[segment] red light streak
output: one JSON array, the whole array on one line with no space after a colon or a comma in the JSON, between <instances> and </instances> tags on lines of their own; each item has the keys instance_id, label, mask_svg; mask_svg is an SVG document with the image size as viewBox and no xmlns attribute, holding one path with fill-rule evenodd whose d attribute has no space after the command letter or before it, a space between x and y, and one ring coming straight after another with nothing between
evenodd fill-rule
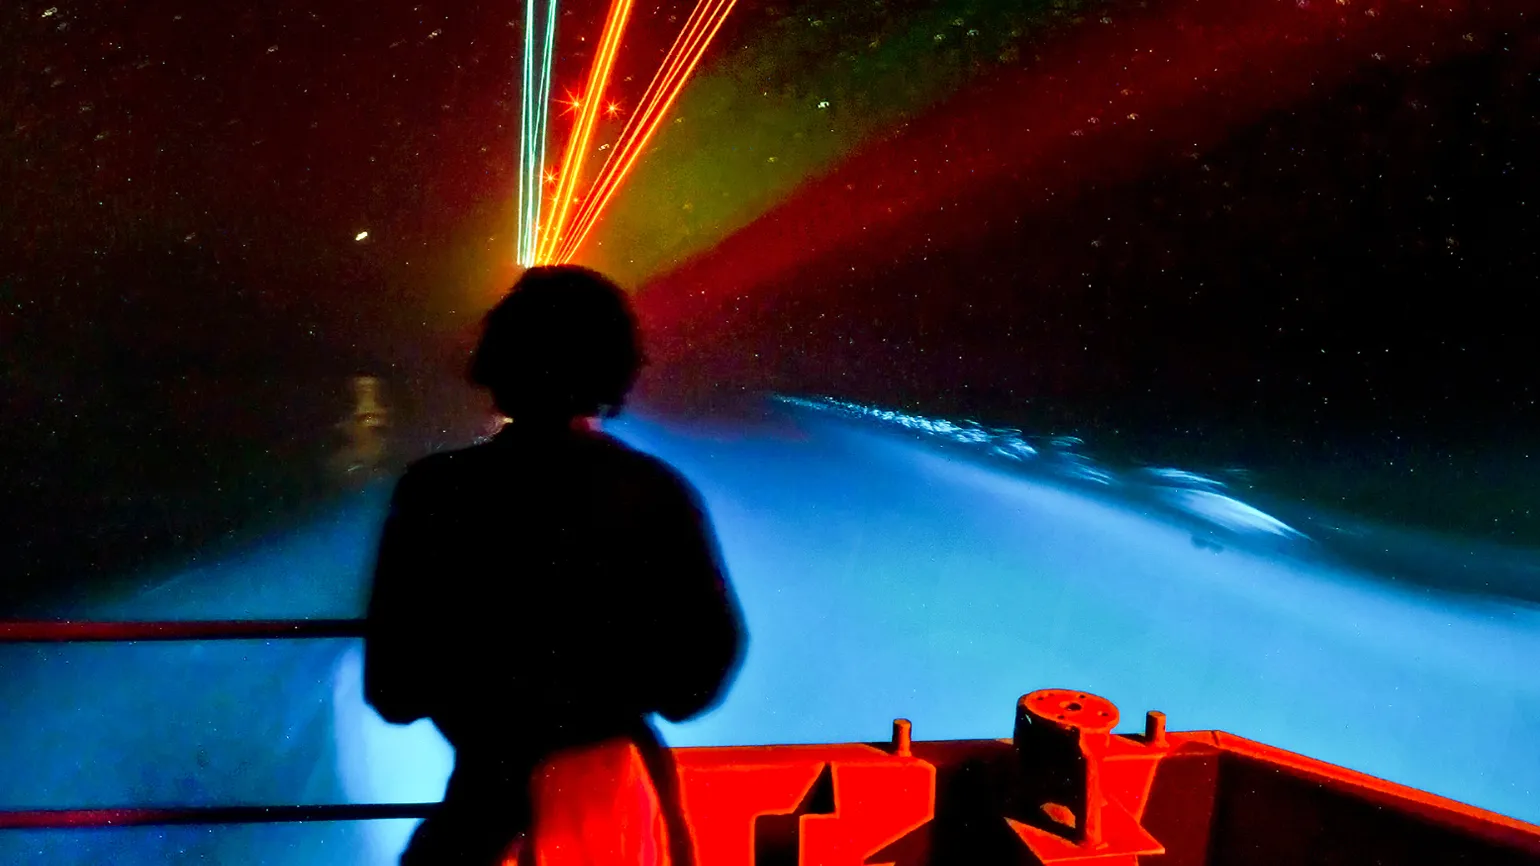
<instances>
[{"instance_id":1,"label":"red light streak","mask_svg":"<svg viewBox=\"0 0 1540 866\"><path fill-rule=\"evenodd\" d=\"M603 31L599 50L595 57L586 93L581 101L572 106L581 111L568 143L566 158L563 163L555 197L559 205L539 241L536 262L547 262L563 234L570 208L575 198L574 190L579 179L599 108L603 105L602 97L613 67L614 59L634 0L613 0Z\"/></svg>"},{"instance_id":2,"label":"red light streak","mask_svg":"<svg viewBox=\"0 0 1540 866\"><path fill-rule=\"evenodd\" d=\"M1463 0L1428 6L1411 0L1380 0L1371 8L1330 4L1258 4L1243 0L1167 0L1131 8L1108 25L1084 28L1043 51L1040 60L988 77L916 117L877 146L859 149L735 231L637 288L638 308L652 328L650 359L678 370L708 369L701 357L707 345L732 346L742 321L785 291L833 291L838 283L785 278L792 273L833 273L854 263L878 272L922 244L936 250L973 242L986 218L1028 221L1054 212L1050 203L1143 177L1163 160L1202 151L1284 106L1388 63L1416 64L1470 50L1473 43L1448 37L1454 26L1483 35L1513 25L1525 8L1523 3L1484 4Z\"/></svg>"},{"instance_id":3,"label":"red light streak","mask_svg":"<svg viewBox=\"0 0 1540 866\"><path fill-rule=\"evenodd\" d=\"M641 149L651 137L699 59L710 39L720 27L735 0L701 0L693 10L690 18L650 86L645 108L635 114L623 133L620 145L607 163L601 176L581 213L580 222L563 249L560 261L569 261L596 222L598 217L638 157Z\"/></svg>"},{"instance_id":4,"label":"red light streak","mask_svg":"<svg viewBox=\"0 0 1540 866\"><path fill-rule=\"evenodd\" d=\"M665 57L643 96L644 108L630 119L619 138L623 145L615 151L617 155L624 152L625 142L629 141L635 129L646 124L656 110L661 93L660 83L664 86L675 77L685 54L681 49L695 39L701 28L702 14L709 4L706 0L699 0L688 18L685 26Z\"/></svg>"},{"instance_id":5,"label":"red light streak","mask_svg":"<svg viewBox=\"0 0 1540 866\"><path fill-rule=\"evenodd\" d=\"M588 195L571 232L553 261L566 263L574 256L654 133L733 7L737 0L700 0L643 97L643 108L633 114L621 136L620 141Z\"/></svg>"}]
</instances>

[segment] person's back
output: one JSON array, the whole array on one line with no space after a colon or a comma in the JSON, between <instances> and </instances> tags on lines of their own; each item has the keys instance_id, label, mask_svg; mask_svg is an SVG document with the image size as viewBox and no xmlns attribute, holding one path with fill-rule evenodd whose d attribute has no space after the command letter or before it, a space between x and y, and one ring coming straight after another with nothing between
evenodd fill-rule
<instances>
[{"instance_id":1,"label":"person's back","mask_svg":"<svg viewBox=\"0 0 1540 866\"><path fill-rule=\"evenodd\" d=\"M511 836L526 828L530 775L558 751L608 742L634 742L649 758L651 776L669 773L645 717L654 712L676 721L695 716L715 702L743 651L741 626L706 516L692 487L667 465L593 429L582 419L598 407L617 407L636 370L617 387L587 393L597 378L570 359L563 369L558 345L553 366L529 373L541 347L496 318L506 308L521 328L543 323L545 339L572 342L549 306L564 300L531 292L526 279L490 318L475 373L513 420L492 442L420 460L400 479L383 535L370 609L365 671L366 697L386 720L402 723L430 717L456 749L456 768L441 815L424 824L403 862L491 863ZM538 269L548 295L600 278L575 269ZM525 356L509 358L504 340L521 336ZM655 779L665 792L673 780Z\"/></svg>"}]
</instances>

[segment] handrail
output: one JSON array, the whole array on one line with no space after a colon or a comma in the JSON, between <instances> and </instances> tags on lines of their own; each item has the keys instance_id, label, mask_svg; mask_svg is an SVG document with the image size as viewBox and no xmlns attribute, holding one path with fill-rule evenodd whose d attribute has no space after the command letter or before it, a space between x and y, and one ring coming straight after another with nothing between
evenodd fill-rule
<instances>
[{"instance_id":1,"label":"handrail","mask_svg":"<svg viewBox=\"0 0 1540 866\"><path fill-rule=\"evenodd\" d=\"M251 824L383 820L426 818L439 804L434 803L412 803L408 804L333 804L274 806L247 806L60 809L0 811L0 830L53 830L188 825Z\"/></svg>"},{"instance_id":2,"label":"handrail","mask_svg":"<svg viewBox=\"0 0 1540 866\"><path fill-rule=\"evenodd\" d=\"M407 804L327 804L307 805L5 810L0 810L0 830L51 830L148 826L245 824L414 819L426 818L438 804L415 803ZM291 639L339 639L364 637L364 619L303 619L299 620L206 620L118 622L51 620L0 621L0 644Z\"/></svg>"},{"instance_id":3,"label":"handrail","mask_svg":"<svg viewBox=\"0 0 1540 866\"><path fill-rule=\"evenodd\" d=\"M365 631L365 621L361 619L302 619L298 620L199 620L144 622L116 622L52 620L0 621L0 644L17 643L51 643L232 640L362 638Z\"/></svg>"}]
</instances>

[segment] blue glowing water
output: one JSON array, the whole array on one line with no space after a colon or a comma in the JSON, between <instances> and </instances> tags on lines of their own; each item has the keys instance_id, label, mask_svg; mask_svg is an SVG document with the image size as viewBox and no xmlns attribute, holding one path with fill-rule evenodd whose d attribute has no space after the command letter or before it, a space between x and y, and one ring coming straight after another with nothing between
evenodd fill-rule
<instances>
[{"instance_id":1,"label":"blue glowing water","mask_svg":"<svg viewBox=\"0 0 1540 866\"><path fill-rule=\"evenodd\" d=\"M750 656L728 700L711 715L664 731L676 745L884 739L893 716L913 718L917 739L1008 736L1016 696L1039 687L1066 686L1102 693L1136 723L1146 708L1166 710L1173 728L1219 728L1532 821L1540 816L1540 707L1540 611L1513 604L1401 590L1323 558L1309 532L1232 496L1221 480L1169 468L1117 473L1079 455L1076 442L1043 441L825 401L789 401L762 423L691 427L631 418L615 425L618 435L672 462L697 483L710 507L753 634ZM441 794L451 755L431 726L387 726L362 705L356 644L325 642L0 648L0 806L426 800ZM331 515L261 544L158 579L138 595L81 604L71 615L127 618L351 616L360 611L383 491L374 489ZM412 827L404 821L379 824L0 834L0 863L390 863Z\"/></svg>"}]
</instances>

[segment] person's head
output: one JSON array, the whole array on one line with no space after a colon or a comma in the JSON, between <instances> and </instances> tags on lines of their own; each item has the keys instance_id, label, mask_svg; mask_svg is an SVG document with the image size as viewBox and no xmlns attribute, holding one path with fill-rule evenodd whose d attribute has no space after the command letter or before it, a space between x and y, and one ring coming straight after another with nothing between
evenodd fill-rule
<instances>
[{"instance_id":1,"label":"person's head","mask_svg":"<svg viewBox=\"0 0 1540 866\"><path fill-rule=\"evenodd\" d=\"M521 276L507 296L486 316L482 336L470 363L469 380L489 390L499 411L519 422L567 422L579 418L619 413L643 363L637 325L624 291L595 271L566 265L531 268Z\"/></svg>"}]
</instances>

